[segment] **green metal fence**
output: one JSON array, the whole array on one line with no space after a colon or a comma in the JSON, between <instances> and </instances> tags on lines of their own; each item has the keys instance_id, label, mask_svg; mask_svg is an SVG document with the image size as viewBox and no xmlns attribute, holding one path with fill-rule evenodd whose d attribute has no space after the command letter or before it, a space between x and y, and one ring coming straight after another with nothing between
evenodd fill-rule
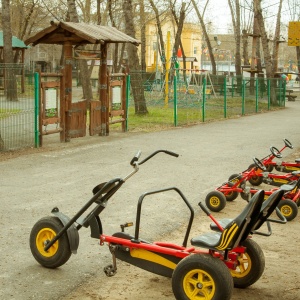
<instances>
[{"instance_id":1,"label":"green metal fence","mask_svg":"<svg viewBox=\"0 0 300 300\"><path fill-rule=\"evenodd\" d=\"M23 81L22 78L22 65L16 64L0 64L0 151L7 151L21 148L34 147L35 145L35 130L36 126L35 119L35 102L34 81L32 80L32 76L25 76Z\"/></svg>"},{"instance_id":2,"label":"green metal fence","mask_svg":"<svg viewBox=\"0 0 300 300\"><path fill-rule=\"evenodd\" d=\"M126 128L131 131L147 131L160 130L176 126L186 126L218 119L228 118L280 108L285 106L285 83L279 79L257 79L207 75L185 76L179 72L170 75L167 90L163 75L158 73L151 73L135 72L128 76L126 93L128 109L127 113ZM21 65L2 65L0 67L0 151L39 146L38 141L39 134L38 129L38 95L39 91L37 74L29 74L25 76L25 83L22 79ZM136 109L146 104L148 114L136 114ZM133 91L132 86L137 86L135 80L142 84Z\"/></svg>"},{"instance_id":3,"label":"green metal fence","mask_svg":"<svg viewBox=\"0 0 300 300\"><path fill-rule=\"evenodd\" d=\"M285 106L285 82L281 79L249 78L207 75L199 74L195 74L191 77L175 72L168 85L170 89L166 89L163 75L141 73L137 76L131 77L131 86L135 84L134 80L142 80L144 88L141 95L135 101L132 93L128 93L128 109L129 113L128 122L128 130L146 130L158 128L162 129L174 126L185 126L218 119L230 118L250 114L281 108ZM143 116L136 115L135 112L136 101L140 101L140 99L144 99L149 113Z\"/></svg>"}]
</instances>

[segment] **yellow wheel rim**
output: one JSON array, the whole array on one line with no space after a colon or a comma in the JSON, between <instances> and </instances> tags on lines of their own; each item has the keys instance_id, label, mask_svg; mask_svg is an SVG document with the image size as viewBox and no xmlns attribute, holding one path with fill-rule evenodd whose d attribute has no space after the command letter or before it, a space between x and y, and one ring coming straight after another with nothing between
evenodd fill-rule
<instances>
[{"instance_id":1,"label":"yellow wheel rim","mask_svg":"<svg viewBox=\"0 0 300 300\"><path fill-rule=\"evenodd\" d=\"M283 216L287 217L291 216L293 212L292 208L288 205L283 205L280 210L283 215Z\"/></svg>"},{"instance_id":2,"label":"yellow wheel rim","mask_svg":"<svg viewBox=\"0 0 300 300\"><path fill-rule=\"evenodd\" d=\"M216 207L220 206L220 200L217 196L213 196L209 199L211 200L209 201L211 206Z\"/></svg>"},{"instance_id":3,"label":"yellow wheel rim","mask_svg":"<svg viewBox=\"0 0 300 300\"><path fill-rule=\"evenodd\" d=\"M252 263L250 257L247 253L244 253L243 255L242 253L238 259L238 265L236 269L234 270L230 270L232 277L241 278L242 278L248 275L251 270L252 266Z\"/></svg>"},{"instance_id":4,"label":"yellow wheel rim","mask_svg":"<svg viewBox=\"0 0 300 300\"><path fill-rule=\"evenodd\" d=\"M193 269L195 270L192 270L186 274L183 280L183 285L184 291L188 299L194 300L203 299L208 300L212 299L215 293L215 289L216 289L215 283L212 277L206 272L202 270L198 269Z\"/></svg>"},{"instance_id":5,"label":"yellow wheel rim","mask_svg":"<svg viewBox=\"0 0 300 300\"><path fill-rule=\"evenodd\" d=\"M36 247L40 254L46 257L51 257L56 254L59 244L57 240L46 252L44 249L45 245L46 247L47 242L51 241L56 235L55 231L50 228L42 228L38 233L36 237Z\"/></svg>"}]
</instances>

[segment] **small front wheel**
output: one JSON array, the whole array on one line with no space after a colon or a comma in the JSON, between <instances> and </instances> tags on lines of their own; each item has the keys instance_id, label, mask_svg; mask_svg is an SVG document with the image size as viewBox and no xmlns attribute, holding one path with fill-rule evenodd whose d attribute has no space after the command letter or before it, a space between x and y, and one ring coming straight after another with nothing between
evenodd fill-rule
<instances>
[{"instance_id":1,"label":"small front wheel","mask_svg":"<svg viewBox=\"0 0 300 300\"><path fill-rule=\"evenodd\" d=\"M206 199L205 197L205 202L208 209L214 212L218 212L222 210L226 205L226 198L224 194L219 191L215 190L207 194Z\"/></svg>"},{"instance_id":2,"label":"small front wheel","mask_svg":"<svg viewBox=\"0 0 300 300\"><path fill-rule=\"evenodd\" d=\"M230 300L233 290L233 280L229 270L225 264L219 259L206 254L193 254L181 260L176 267L173 273L172 280L172 287L175 298L179 300L201 299L206 300Z\"/></svg>"},{"instance_id":3,"label":"small front wheel","mask_svg":"<svg viewBox=\"0 0 300 300\"><path fill-rule=\"evenodd\" d=\"M45 252L44 248L57 234L63 227L63 225L60 220L56 217L46 217L39 220L34 226L31 231L30 236L30 248L33 255L37 262L43 266L49 268L56 268L66 263L71 256L71 252L68 237L66 233L62 236Z\"/></svg>"},{"instance_id":4,"label":"small front wheel","mask_svg":"<svg viewBox=\"0 0 300 300\"><path fill-rule=\"evenodd\" d=\"M293 201L289 199L285 199L287 200L281 200L277 206L281 213L286 219L287 221L291 221L292 220L297 216L298 212L298 205ZM278 217L280 217L277 211L276 213Z\"/></svg>"}]
</instances>

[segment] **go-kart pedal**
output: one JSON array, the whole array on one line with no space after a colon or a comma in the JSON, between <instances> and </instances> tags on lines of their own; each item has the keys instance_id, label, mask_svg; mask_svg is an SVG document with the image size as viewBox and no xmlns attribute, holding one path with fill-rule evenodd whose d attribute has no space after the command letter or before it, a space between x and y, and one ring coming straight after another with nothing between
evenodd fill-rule
<instances>
[{"instance_id":1,"label":"go-kart pedal","mask_svg":"<svg viewBox=\"0 0 300 300\"><path fill-rule=\"evenodd\" d=\"M269 229L269 233L267 234L263 234L256 231L261 227L264 222L269 221L277 222L281 223L285 223L287 221L282 218L280 219L283 221L271 220L268 219L273 212L276 208L279 202L282 198L284 194L284 190L281 188L277 190L266 199L263 203L256 222L252 224L252 228L250 228L250 232L248 233L256 233L264 235L270 235L270 227ZM218 224L225 228L232 222L232 219L228 218L223 218L225 219L218 220ZM219 227L215 223L211 223L210 228L214 231L220 231ZM253 199L254 195L252 198Z\"/></svg>"},{"instance_id":2,"label":"go-kart pedal","mask_svg":"<svg viewBox=\"0 0 300 300\"><path fill-rule=\"evenodd\" d=\"M223 251L232 249L236 247L244 237L247 237L254 223L256 223L258 219L259 214L264 198L264 191L260 190L255 194L244 209L236 218L232 220L225 226L223 231L214 232L210 232L191 239L191 244L194 246L201 247L216 251ZM211 217L211 215L207 208L200 202L199 205L206 214Z\"/></svg>"}]
</instances>

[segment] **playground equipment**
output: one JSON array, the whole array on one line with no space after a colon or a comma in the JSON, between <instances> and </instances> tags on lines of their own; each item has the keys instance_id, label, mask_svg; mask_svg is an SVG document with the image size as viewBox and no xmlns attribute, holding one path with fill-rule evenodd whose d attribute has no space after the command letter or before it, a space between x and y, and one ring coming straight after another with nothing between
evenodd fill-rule
<instances>
[{"instance_id":1,"label":"playground equipment","mask_svg":"<svg viewBox=\"0 0 300 300\"><path fill-rule=\"evenodd\" d=\"M56 268L66 263L69 259L72 253L76 253L79 245L79 236L78 232L82 227L91 228L91 237L100 240L100 245L107 244L112 254L113 263L105 267L104 271L107 276L112 276L116 274L117 268L116 259L120 259L138 267L163 276L172 277L172 287L176 299L201 299L230 300L233 286L244 288L256 282L261 276L264 270L265 264L263 253L258 244L247 237L266 221L266 212L262 208L264 194L263 190L257 192L238 216L224 228L215 220L201 202L199 205L211 218L219 228L220 232L211 232L195 237L191 241L192 247L188 247L187 244L194 217L194 211L190 204L181 191L175 187L147 192L140 196L137 209L135 233L133 237L123 231L127 227L132 226L132 223L121 224L121 231L111 235L104 234L102 224L99 216L106 206L109 200L125 182L137 172L140 166L158 153L164 153L177 157L176 153L165 150L158 150L139 162L141 151L134 156L130 163L134 170L123 178L116 178L98 185L93 190L94 195L71 219L56 208L52 210L53 216L40 219L33 227L30 236L30 248L35 259L43 266L49 268ZM142 203L146 197L168 191L176 192L184 202L191 213L182 245L166 242L150 242L140 237L140 223ZM272 197L274 201L279 201L279 198ZM86 216L82 215L87 212Z\"/></svg>"}]
</instances>

